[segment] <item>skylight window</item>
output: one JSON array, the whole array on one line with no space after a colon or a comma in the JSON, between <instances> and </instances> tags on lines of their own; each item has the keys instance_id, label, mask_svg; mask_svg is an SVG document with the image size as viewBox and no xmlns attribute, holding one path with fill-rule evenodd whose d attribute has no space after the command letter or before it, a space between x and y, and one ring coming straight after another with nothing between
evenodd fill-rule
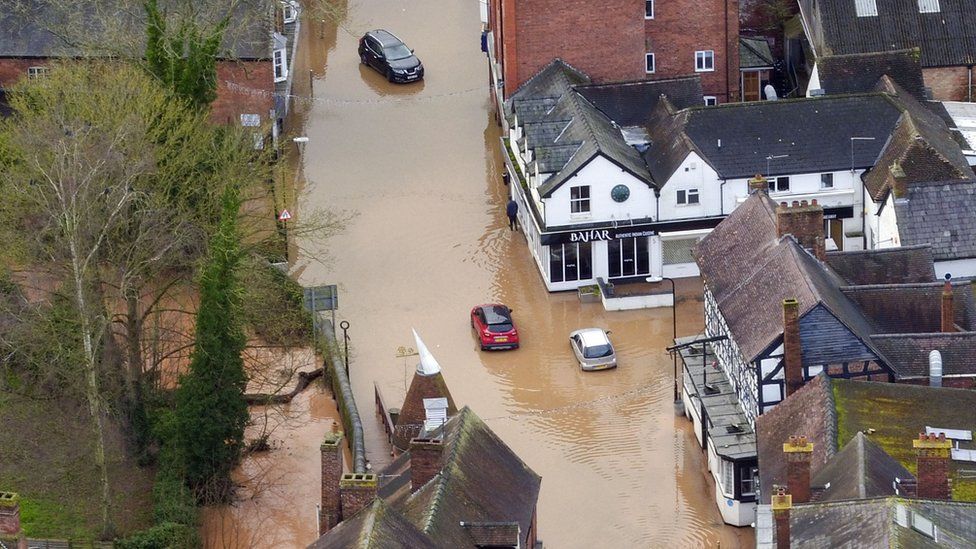
<instances>
[{"instance_id":1,"label":"skylight window","mask_svg":"<svg viewBox=\"0 0 976 549\"><path fill-rule=\"evenodd\" d=\"M918 7L920 13L939 13L940 9L939 0L918 0Z\"/></svg>"},{"instance_id":2,"label":"skylight window","mask_svg":"<svg viewBox=\"0 0 976 549\"><path fill-rule=\"evenodd\" d=\"M864 17L877 16L878 14L876 0L854 0L857 17ZM919 0L920 4L924 0Z\"/></svg>"}]
</instances>

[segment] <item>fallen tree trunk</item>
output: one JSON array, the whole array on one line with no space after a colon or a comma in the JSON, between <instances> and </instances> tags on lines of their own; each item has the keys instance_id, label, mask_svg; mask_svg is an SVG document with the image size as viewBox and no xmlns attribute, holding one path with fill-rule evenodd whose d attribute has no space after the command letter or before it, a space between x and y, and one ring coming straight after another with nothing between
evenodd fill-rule
<instances>
[{"instance_id":1,"label":"fallen tree trunk","mask_svg":"<svg viewBox=\"0 0 976 549\"><path fill-rule=\"evenodd\" d=\"M300 393L314 380L324 375L324 368L320 368L309 372L299 372L298 377L298 383L291 392L282 394L252 393L244 395L245 402L249 405L255 405L278 404L288 403L296 396Z\"/></svg>"}]
</instances>

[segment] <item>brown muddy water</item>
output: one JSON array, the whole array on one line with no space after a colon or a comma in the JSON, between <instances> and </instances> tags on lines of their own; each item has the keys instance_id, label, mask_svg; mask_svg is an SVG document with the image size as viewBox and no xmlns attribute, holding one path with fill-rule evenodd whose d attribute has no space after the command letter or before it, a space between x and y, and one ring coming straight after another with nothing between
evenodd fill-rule
<instances>
[{"instance_id":1,"label":"brown muddy water","mask_svg":"<svg viewBox=\"0 0 976 549\"><path fill-rule=\"evenodd\" d=\"M713 487L686 419L673 416L672 362L664 350L672 337L671 309L606 313L599 304L580 304L574 293L547 294L521 233L509 231L504 213L507 192L500 179L499 130L490 113L486 60L479 47L478 1L449 2L430 0L372 0L351 5L342 26L305 22L303 44L296 60L295 95L308 97L310 69L314 98L297 101L295 133L309 137L301 156L306 179L294 213L326 208L352 213L343 233L325 241L303 240L292 244L293 272L306 285L339 284L340 318L350 321L351 380L365 425L368 458L376 470L389 461L383 432L373 413L374 381L395 407L400 404L416 360L395 358L399 346L414 346L410 330L415 327L440 363L456 402L469 406L544 479L538 507L540 534L547 547L751 547L752 530L723 526L712 499ZM260 460L282 460L273 495L259 494L242 504L260 513L227 512L209 526L254 541L253 532L273 530L278 546L303 546L315 539L315 505L318 500L318 446L334 415L328 393L316 388L292 404L297 420L274 434L287 448L264 454ZM395 87L358 63L357 41L363 30L389 28L415 49L427 69L425 83ZM509 352L479 352L467 319L472 305L499 300L512 307L522 336L522 349ZM588 325L611 329L620 367L612 371L585 373L576 368L568 343L568 332ZM702 302L694 300L697 280L678 285L687 297L677 309L679 335L698 333L702 326ZM246 547L231 534L211 546ZM258 467L251 459L243 469Z\"/></svg>"}]
</instances>

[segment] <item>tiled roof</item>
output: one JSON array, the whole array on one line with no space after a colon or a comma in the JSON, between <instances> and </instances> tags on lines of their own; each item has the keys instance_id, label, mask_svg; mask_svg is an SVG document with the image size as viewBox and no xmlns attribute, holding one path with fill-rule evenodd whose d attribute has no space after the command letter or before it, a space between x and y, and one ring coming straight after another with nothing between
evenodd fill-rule
<instances>
[{"instance_id":1,"label":"tiled roof","mask_svg":"<svg viewBox=\"0 0 976 549\"><path fill-rule=\"evenodd\" d=\"M309 549L431 549L449 547L435 542L399 513L394 510L381 498L377 498L353 516L342 521L338 525L309 546Z\"/></svg>"},{"instance_id":2,"label":"tiled roof","mask_svg":"<svg viewBox=\"0 0 976 549\"><path fill-rule=\"evenodd\" d=\"M877 329L876 333L898 334L939 332L941 328L941 296L944 283L934 282L921 284L876 285L849 286L840 289L844 295L854 302L866 316L870 318ZM965 330L976 328L976 308L970 283L966 281L953 283L954 305L954 319L956 324Z\"/></svg>"},{"instance_id":3,"label":"tiled roof","mask_svg":"<svg viewBox=\"0 0 976 549\"><path fill-rule=\"evenodd\" d=\"M882 496L895 495L894 486L894 479L914 480L914 476L866 435L860 431L840 451L833 455L827 463L811 480L811 487L825 487L818 501L830 501L868 498Z\"/></svg>"},{"instance_id":4,"label":"tiled roof","mask_svg":"<svg viewBox=\"0 0 976 549\"><path fill-rule=\"evenodd\" d=\"M966 548L976 545L976 522L972 518L976 512L976 504L886 497L851 501L808 504L794 506L790 513L790 541L793 547L864 549L895 547L903 549L916 549L942 547ZM938 531L938 543L911 526L911 521L921 517L931 522Z\"/></svg>"},{"instance_id":5,"label":"tiled roof","mask_svg":"<svg viewBox=\"0 0 976 549\"><path fill-rule=\"evenodd\" d=\"M925 100L925 87L918 58L918 50L909 49L886 52L823 56L817 59L817 69L822 89L829 95L870 92L875 90L879 79L886 74L920 101Z\"/></svg>"},{"instance_id":6,"label":"tiled roof","mask_svg":"<svg viewBox=\"0 0 976 549\"><path fill-rule=\"evenodd\" d=\"M141 48L146 45L143 36L145 13L140 2L124 3L119 0L99 1L84 0L70 3L70 10L51 9L51 3L38 0L24 0L16 3L17 9L6 9L0 12L0 57L49 58L82 56L93 51L103 51L108 55L118 55L123 52L109 50L109 46L98 41L112 41L114 36L123 36L132 39L132 44ZM239 59L269 59L271 55L271 21L267 15L267 4L259 0L244 0L235 4L236 11L224 35L222 56ZM161 1L159 6L165 10L167 2ZM118 48L129 44L117 44Z\"/></svg>"},{"instance_id":7,"label":"tiled roof","mask_svg":"<svg viewBox=\"0 0 976 549\"><path fill-rule=\"evenodd\" d=\"M409 447L410 440L418 436L423 427L426 416L426 411L423 399L446 398L448 403L447 414L451 416L457 414L457 408L441 371L428 375L421 373L419 367L414 375L397 419L392 440L394 445L402 451Z\"/></svg>"},{"instance_id":8,"label":"tiled roof","mask_svg":"<svg viewBox=\"0 0 976 549\"><path fill-rule=\"evenodd\" d=\"M590 79L586 74L560 59L556 58L541 69L524 83L511 95L509 102L513 104L526 99L552 98L556 100L577 85L589 83Z\"/></svg>"},{"instance_id":9,"label":"tiled roof","mask_svg":"<svg viewBox=\"0 0 976 549\"><path fill-rule=\"evenodd\" d=\"M921 50L921 66L926 67L952 66L972 64L976 58L976 43L972 29L976 28L976 0L940 0L934 3L939 9L934 13L920 13L918 0L879 0L870 3L876 4L878 16L857 17L855 1L830 1L800 0L801 16L810 32L808 37L818 56L878 52L916 48Z\"/></svg>"},{"instance_id":10,"label":"tiled roof","mask_svg":"<svg viewBox=\"0 0 976 549\"><path fill-rule=\"evenodd\" d=\"M662 80L647 80L621 83L577 85L575 90L594 105L619 126L637 126L645 124L662 96L668 97L669 101L679 109L694 106L702 105L703 97L700 78L696 75Z\"/></svg>"},{"instance_id":11,"label":"tiled roof","mask_svg":"<svg viewBox=\"0 0 976 549\"><path fill-rule=\"evenodd\" d=\"M904 245L927 244L931 246L935 260L941 261L976 257L976 181L952 181L919 184L908 186L907 201L894 200L899 235Z\"/></svg>"},{"instance_id":12,"label":"tiled roof","mask_svg":"<svg viewBox=\"0 0 976 549\"><path fill-rule=\"evenodd\" d=\"M516 547L520 546L519 533L519 524L511 522L464 522L462 525L469 535L476 546L481 547Z\"/></svg>"},{"instance_id":13,"label":"tiled roof","mask_svg":"<svg viewBox=\"0 0 976 549\"><path fill-rule=\"evenodd\" d=\"M534 99L521 99L513 101L512 108L517 116L521 124L537 123L545 120L548 113L558 102L558 98L552 97L545 97Z\"/></svg>"},{"instance_id":14,"label":"tiled roof","mask_svg":"<svg viewBox=\"0 0 976 549\"><path fill-rule=\"evenodd\" d=\"M872 250L827 252L826 259L831 268L850 285L920 283L935 281L932 253L929 246L905 246Z\"/></svg>"},{"instance_id":15,"label":"tiled roof","mask_svg":"<svg viewBox=\"0 0 976 549\"><path fill-rule=\"evenodd\" d=\"M773 57L767 40L760 37L758 38L739 36L739 45L740 69L773 67L774 62Z\"/></svg>"},{"instance_id":16,"label":"tiled roof","mask_svg":"<svg viewBox=\"0 0 976 549\"><path fill-rule=\"evenodd\" d=\"M692 111L688 109L677 111L667 98L662 98L652 112L646 127L648 136L650 140L650 146L642 155L654 180L665 183L682 163L689 153L696 149L694 145L685 132L685 128L691 115Z\"/></svg>"},{"instance_id":17,"label":"tiled roof","mask_svg":"<svg viewBox=\"0 0 976 549\"><path fill-rule=\"evenodd\" d=\"M976 332L951 332L946 333L912 334L896 334L876 335L871 338L890 361L889 365L900 378L929 377L929 355L931 351L938 350L942 356L943 376L962 375L971 376L976 375Z\"/></svg>"},{"instance_id":18,"label":"tiled roof","mask_svg":"<svg viewBox=\"0 0 976 549\"><path fill-rule=\"evenodd\" d=\"M692 108L674 115L677 120L670 124L657 120L648 129L652 144L645 155L656 180L667 180L681 162L673 162L676 155L667 149L675 148L682 132L722 179L743 178L767 171L767 156L782 156L768 162L770 175L826 172L852 168L851 136L875 138L860 142L854 149L853 164L856 169L872 166L900 117L900 110L881 94L867 94L728 104L705 108ZM657 155L673 160L658 166L651 165L651 158ZM687 152L688 146L680 143L679 148Z\"/></svg>"}]
</instances>

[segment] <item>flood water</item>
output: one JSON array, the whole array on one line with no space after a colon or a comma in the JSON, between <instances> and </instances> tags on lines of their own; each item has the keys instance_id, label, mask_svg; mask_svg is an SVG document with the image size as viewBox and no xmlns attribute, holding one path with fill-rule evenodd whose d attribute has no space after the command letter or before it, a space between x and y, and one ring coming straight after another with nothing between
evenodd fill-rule
<instances>
[{"instance_id":1,"label":"flood water","mask_svg":"<svg viewBox=\"0 0 976 549\"><path fill-rule=\"evenodd\" d=\"M292 249L293 272L304 285L339 284L339 318L350 322L351 379L366 429L368 458L376 470L389 461L383 430L373 415L374 381L394 407L400 405L417 360L396 358L398 346L414 346L410 330L415 327L439 362L457 404L470 406L543 480L538 508L540 535L547 547L751 547L752 530L724 526L712 500L713 487L687 421L673 415L672 361L664 350L673 336L670 308L608 313L598 304L581 304L574 293L547 294L522 233L508 231L497 126L490 113L486 59L479 49L478 1L372 0L350 5L342 26L306 22L295 71L295 95L315 98L296 101L295 134L309 137L301 156L305 178L295 213L299 217L313 209L342 210L352 215L341 234L326 240L301 239ZM285 545L303 546L315 539L315 504L318 500L318 444L332 421L319 421L279 432L287 441L288 452L272 451L264 459L311 459L276 481L276 496L259 500L260 519L243 515L220 521L221 528L251 532L273 523ZM359 63L356 46L362 31L383 27L391 30L414 48L426 67L426 82L396 87ZM511 352L481 353L467 321L471 306L490 301L501 301L513 308L523 347ZM568 332L589 325L608 328L619 351L617 370L585 373L576 366L568 344ZM695 280L679 283L678 335L688 335L702 330L702 304L693 297L700 284ZM317 389L292 405L299 411L305 406L324 417L331 398Z\"/></svg>"}]
</instances>

